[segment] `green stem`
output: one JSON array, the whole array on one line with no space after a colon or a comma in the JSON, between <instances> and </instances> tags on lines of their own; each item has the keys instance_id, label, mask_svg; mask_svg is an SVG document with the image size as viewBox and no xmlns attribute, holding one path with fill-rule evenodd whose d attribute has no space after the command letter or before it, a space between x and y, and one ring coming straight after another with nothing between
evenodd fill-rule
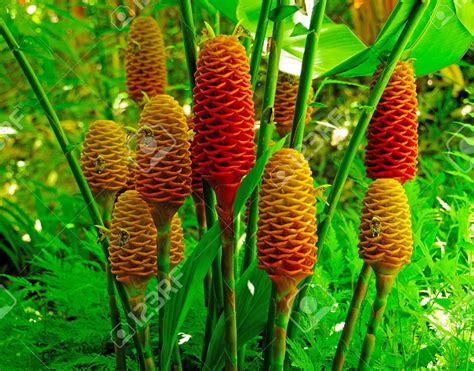
<instances>
[{"instance_id":1,"label":"green stem","mask_svg":"<svg viewBox=\"0 0 474 371\"><path fill-rule=\"evenodd\" d=\"M215 12L214 22L214 26L213 28L216 35L219 35L220 33L220 16L220 12L218 11Z\"/></svg>"},{"instance_id":2,"label":"green stem","mask_svg":"<svg viewBox=\"0 0 474 371\"><path fill-rule=\"evenodd\" d=\"M372 314L362 348L361 354L358 367L358 370L370 370L370 361L374 351L377 331L382 321L388 297L396 277L393 275L376 274L376 286L377 292L372 309Z\"/></svg>"},{"instance_id":3,"label":"green stem","mask_svg":"<svg viewBox=\"0 0 474 371\"><path fill-rule=\"evenodd\" d=\"M276 306L276 291L274 286L272 284L272 288L271 299L269 305L267 319L267 323L264 335L264 344L263 348L264 360L263 370L269 370L270 366L272 351L272 342L274 338L274 329Z\"/></svg>"},{"instance_id":4,"label":"green stem","mask_svg":"<svg viewBox=\"0 0 474 371\"><path fill-rule=\"evenodd\" d=\"M257 143L257 151L256 156L258 160L268 146L270 141L273 127L269 125L271 120L275 97L279 68L280 57L284 32L284 22L277 20L274 24L267 70L262 107L262 113ZM249 209L249 214L246 235L246 240L244 262L242 273L252 264L256 257L256 236L258 213L258 186L251 194ZM289 0L278 0L278 6L284 6L289 4ZM269 6L265 1L262 5L260 17L262 17L262 13L266 12L265 6ZM263 35L257 35L258 42L260 42L260 38L264 38L265 32L258 30ZM254 48L253 58L257 58L261 53L257 53ZM253 67L258 70L258 64ZM255 69L254 74L259 73Z\"/></svg>"},{"instance_id":5,"label":"green stem","mask_svg":"<svg viewBox=\"0 0 474 371\"><path fill-rule=\"evenodd\" d=\"M197 52L195 36L195 29L192 8L191 0L179 0L180 8L180 18L181 28L183 35L184 46L188 72L189 81L192 92L195 84L194 74L196 67Z\"/></svg>"},{"instance_id":6,"label":"green stem","mask_svg":"<svg viewBox=\"0 0 474 371\"><path fill-rule=\"evenodd\" d=\"M368 105L372 109L368 110L364 110L355 129L341 164L337 172L324 214L326 215L322 223L319 233L319 254L320 256L324 248L324 243L337 205L358 149L366 131L375 109L404 50L430 2L418 0L412 10L409 18L393 49L388 58L384 68L369 96ZM300 303L312 281L314 276L305 279L302 284L304 286L297 296L296 311L300 307ZM295 325L293 321L290 324L290 333L296 333L297 329L292 329Z\"/></svg>"},{"instance_id":7,"label":"green stem","mask_svg":"<svg viewBox=\"0 0 474 371\"><path fill-rule=\"evenodd\" d=\"M233 210L228 211L220 210L219 220L221 225L222 253L222 272L224 300L224 344L226 364L226 371L237 370L237 326L235 304L235 286L234 255L235 247L234 243Z\"/></svg>"},{"instance_id":8,"label":"green stem","mask_svg":"<svg viewBox=\"0 0 474 371\"><path fill-rule=\"evenodd\" d=\"M0 32L17 60L30 85L45 113L62 151L73 174L94 225L103 227L103 221L88 184L81 170L79 163L72 150L72 146L69 142L62 128L58 117L40 83L29 62L20 48L3 19L0 18ZM125 312L129 314L130 308L124 287L116 280L114 280L123 307ZM133 339L141 369L144 369L144 364L143 351L138 336L134 335ZM101 245L108 265L108 239L104 238ZM128 324L132 330L135 328L133 321L126 315Z\"/></svg>"},{"instance_id":9,"label":"green stem","mask_svg":"<svg viewBox=\"0 0 474 371\"><path fill-rule=\"evenodd\" d=\"M160 307L158 315L159 319L159 350L163 346L164 336L164 311L165 305L162 305L166 302L170 284L169 274L170 264L170 243L171 219L162 221L157 224L157 218L155 218L155 222L157 229L157 260L158 272L157 276L158 280L158 296L161 300L158 301L162 303Z\"/></svg>"},{"instance_id":10,"label":"green stem","mask_svg":"<svg viewBox=\"0 0 474 371\"><path fill-rule=\"evenodd\" d=\"M292 128L291 141L291 147L300 150L302 144L304 133L306 115L309 97L312 85L313 71L320 34L325 12L326 4L327 0L320 0L315 3L312 13L310 22L309 31L306 38L299 83Z\"/></svg>"},{"instance_id":11,"label":"green stem","mask_svg":"<svg viewBox=\"0 0 474 371\"><path fill-rule=\"evenodd\" d=\"M258 79L258 72L261 60L262 54L262 50L265 38L269 20L269 14L272 0L263 0L262 3L257 26L257 31L255 35L250 63L250 68L252 89L255 93L255 89Z\"/></svg>"},{"instance_id":12,"label":"green stem","mask_svg":"<svg viewBox=\"0 0 474 371\"><path fill-rule=\"evenodd\" d=\"M116 370L127 370L126 361L126 351L118 336L119 332L123 333L123 329L121 324L119 311L117 305L115 294L114 284L115 278L112 274L110 264L106 264L106 278L108 299L112 329L112 335L114 346L116 361ZM94 197L99 207L105 227L110 228L112 216L112 209L116 192L110 192L106 190L103 190Z\"/></svg>"},{"instance_id":13,"label":"green stem","mask_svg":"<svg viewBox=\"0 0 474 371\"><path fill-rule=\"evenodd\" d=\"M296 288L291 291L283 295L277 291L276 294L274 330L274 341L272 345L270 371L282 371L284 368L286 349L286 345L287 329L292 305L295 295Z\"/></svg>"},{"instance_id":14,"label":"green stem","mask_svg":"<svg viewBox=\"0 0 474 371\"><path fill-rule=\"evenodd\" d=\"M336 371L342 370L345 360L345 354L348 349L352 336L360 311L361 305L364 299L370 278L371 273L371 269L368 264L364 263L361 270L356 287L354 291L348 312L346 318L344 328L341 335L332 367L332 371Z\"/></svg>"},{"instance_id":15,"label":"green stem","mask_svg":"<svg viewBox=\"0 0 474 371\"><path fill-rule=\"evenodd\" d=\"M137 333L144 350L145 356L145 369L148 371L153 371L157 369L154 362L152 349L150 341L150 329L145 317L144 307L146 309L145 294L146 287L149 280L149 278L136 277L130 277L131 281L126 287L130 306L136 322L137 320Z\"/></svg>"},{"instance_id":16,"label":"green stem","mask_svg":"<svg viewBox=\"0 0 474 371\"><path fill-rule=\"evenodd\" d=\"M180 352L179 346L178 342L176 342L173 349L173 355L174 365L173 370L176 371L181 371L183 370Z\"/></svg>"},{"instance_id":17,"label":"green stem","mask_svg":"<svg viewBox=\"0 0 474 371\"><path fill-rule=\"evenodd\" d=\"M108 64L107 59L104 52L105 50L100 33L100 18L97 14L96 10L96 6L90 6L89 4L88 8L90 13L95 17L94 34L96 41L96 49L98 54L99 60L101 67L101 71L100 76L102 81L103 91L103 96L106 105L105 110L105 117L110 120L114 119L112 108L112 104L110 90L109 85L107 80L102 77L108 77ZM101 5L105 5L103 0L98 2Z\"/></svg>"}]
</instances>

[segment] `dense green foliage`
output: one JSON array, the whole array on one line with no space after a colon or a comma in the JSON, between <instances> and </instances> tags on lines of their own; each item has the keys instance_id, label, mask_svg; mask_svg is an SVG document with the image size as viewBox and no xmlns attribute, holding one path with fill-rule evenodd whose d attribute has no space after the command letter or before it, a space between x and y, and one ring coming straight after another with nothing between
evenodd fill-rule
<instances>
[{"instance_id":1,"label":"dense green foliage","mask_svg":"<svg viewBox=\"0 0 474 371\"><path fill-rule=\"evenodd\" d=\"M114 364L106 292L105 260L84 203L38 103L3 40L0 44L0 75L2 79L0 121L13 131L0 131L0 334L0 369L112 369ZM474 132L472 106L474 98L471 50L455 65L437 72L444 62L420 71L428 74L418 79L419 109L419 168L417 178L405 185L411 208L415 246L412 261L399 275L390 296L372 367L406 369L432 367L469 370L472 360L472 270L474 227L473 165L472 150ZM77 154L89 122L111 115L125 126L136 127L138 108L126 95L124 61L128 25L110 26L114 6L95 4L78 6L51 1L31 2L23 6L9 0L3 15L36 71ZM310 288L306 303L312 310L301 318L302 336L289 340L288 357L294 369L310 370L330 367L362 261L357 257L358 228L362 198L368 186L360 148L315 271L315 287ZM303 152L312 167L316 185L331 184L368 95L369 80L362 76L371 73L378 58L345 27L328 24L328 39L321 38L321 48L327 47L318 75L331 70L355 77L320 78L313 81L316 92L312 105L317 109L306 131ZM179 309L165 313L171 319L167 324L179 339L184 368L199 368L206 317L201 281L215 254L215 230L198 246L198 229L191 197L179 211L184 223L187 262L180 266L184 289L170 300ZM252 267L237 284L238 341L247 341L246 368L255 371L262 366L260 331L265 327L271 283L264 273ZM149 9L163 25L168 55L169 91L188 109L191 101L178 9L172 0L158 2ZM370 299L363 304L361 317L357 324L346 365L356 367L370 311ZM237 17L253 20L258 14L244 16L236 1L229 1L230 10L222 8L221 32L231 32ZM207 365L222 364L222 317L212 334ZM199 31L204 21L216 25L216 10L205 0L198 1L194 14ZM332 18L348 19L345 9L333 4L326 14ZM339 37L352 46L341 54L328 46ZM470 26L466 24L456 46L465 50ZM252 190L250 186L240 191L237 198L240 208ZM264 165L244 181L254 187ZM264 61L257 91L257 108L265 73ZM318 195L318 214L323 210L327 192ZM152 340L156 345L157 319L151 317ZM385 53L386 41L394 35L387 33L376 52ZM137 368L130 341L129 368ZM240 238L239 260L243 259L244 237ZM438 40L442 47L450 49L450 40ZM370 285L367 297L373 299L375 288ZM169 353L174 342L169 339Z\"/></svg>"}]
</instances>

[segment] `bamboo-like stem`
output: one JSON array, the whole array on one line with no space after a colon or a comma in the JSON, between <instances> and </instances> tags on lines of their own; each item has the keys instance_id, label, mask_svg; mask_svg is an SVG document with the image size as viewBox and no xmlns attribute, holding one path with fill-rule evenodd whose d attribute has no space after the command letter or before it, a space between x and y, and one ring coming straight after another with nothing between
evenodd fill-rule
<instances>
[{"instance_id":1,"label":"bamboo-like stem","mask_svg":"<svg viewBox=\"0 0 474 371\"><path fill-rule=\"evenodd\" d=\"M375 347L376 333L382 321L388 297L396 277L395 275L385 275L376 273L376 297L373 304L371 319L369 323L367 331L362 348L361 355L359 361L358 370L369 370L370 361Z\"/></svg>"},{"instance_id":2,"label":"bamboo-like stem","mask_svg":"<svg viewBox=\"0 0 474 371\"><path fill-rule=\"evenodd\" d=\"M196 68L197 53L195 35L195 29L192 8L191 0L179 0L180 8L180 18L181 28L183 35L184 46L188 72L189 81L192 93L195 83L194 75Z\"/></svg>"},{"instance_id":3,"label":"bamboo-like stem","mask_svg":"<svg viewBox=\"0 0 474 371\"><path fill-rule=\"evenodd\" d=\"M270 366L272 350L272 343L274 339L274 329L276 306L276 290L273 284L272 286L271 299L269 305L267 319L267 323L264 335L264 342L263 349L264 361L263 370L269 370Z\"/></svg>"},{"instance_id":4,"label":"bamboo-like stem","mask_svg":"<svg viewBox=\"0 0 474 371\"><path fill-rule=\"evenodd\" d=\"M72 150L72 146L69 142L61 126L59 119L30 64L11 33L4 20L0 18L0 33L7 43L9 48L20 66L46 115L54 134L73 174L76 182L83 198L87 206L88 211L95 226L103 227L103 221L88 184L81 170L79 163ZM123 308L126 313L130 313L130 308L124 287L116 280L114 280ZM137 335L133 335L133 339L141 369L145 367L142 347ZM108 238L103 238L101 245L108 265ZM131 329L136 329L133 321L127 316L125 316Z\"/></svg>"},{"instance_id":5,"label":"bamboo-like stem","mask_svg":"<svg viewBox=\"0 0 474 371\"><path fill-rule=\"evenodd\" d=\"M126 287L130 305L135 321L137 321L137 333L144 350L145 356L145 369L148 371L153 371L157 369L154 362L152 349L150 341L150 329L146 319L146 310L145 293L146 287L149 281L149 278L135 277L129 277L129 280L124 287Z\"/></svg>"},{"instance_id":6,"label":"bamboo-like stem","mask_svg":"<svg viewBox=\"0 0 474 371\"><path fill-rule=\"evenodd\" d=\"M95 17L94 34L96 41L96 49L98 54L99 60L101 67L101 76L108 77L108 64L106 56L104 52L105 50L100 33L99 22L100 17L97 14L96 10L96 6L89 5L88 8L91 14ZM114 119L111 103L112 105L111 98L110 89L107 81L104 78L102 82L103 92L103 98L105 101L105 117L110 120ZM98 4L105 5L103 0L101 0Z\"/></svg>"},{"instance_id":7,"label":"bamboo-like stem","mask_svg":"<svg viewBox=\"0 0 474 371\"><path fill-rule=\"evenodd\" d=\"M224 345L226 364L225 371L237 370L238 361L237 344L237 327L235 303L235 272L234 268L235 262L234 256L235 248L233 210L231 207L230 210L219 209L219 221L221 226L222 254L222 273L224 301Z\"/></svg>"},{"instance_id":8,"label":"bamboo-like stem","mask_svg":"<svg viewBox=\"0 0 474 371\"><path fill-rule=\"evenodd\" d=\"M191 93L195 85L195 80L194 76L196 69L197 52L195 30L192 5L191 0L180 0L180 20L184 43L188 75ZM223 301L222 296L223 291L222 286L220 267L220 256L218 255L212 265L212 286L208 296L207 303L209 309L208 314L206 329L205 338L210 338L215 316L212 312L215 311L219 313ZM206 222L207 230L213 226L217 219L215 212L215 198L211 188L207 182L203 181L203 191L205 206ZM203 362L207 351L207 343L203 342ZM216 295L211 295L212 291Z\"/></svg>"},{"instance_id":9,"label":"bamboo-like stem","mask_svg":"<svg viewBox=\"0 0 474 371\"><path fill-rule=\"evenodd\" d=\"M274 327L274 341L272 345L270 371L283 371L284 367L286 350L286 345L287 329L292 305L295 297L296 287L289 292L283 294L276 290L275 316Z\"/></svg>"},{"instance_id":10,"label":"bamboo-like stem","mask_svg":"<svg viewBox=\"0 0 474 371\"><path fill-rule=\"evenodd\" d=\"M274 23L269 55L262 107L262 112L257 142L257 151L256 155L257 159L262 155L269 145L273 129L270 125L275 98L278 76L280 59L284 30L284 24L281 20ZM241 274L256 260L256 235L258 216L258 197L259 187L257 186L251 194L248 212L248 217L243 264ZM251 77L252 87L255 94L255 88L258 77L258 69L260 64L263 44L265 38L270 8L272 0L263 0L258 22L257 31L251 58ZM278 0L277 6L289 5L289 0ZM245 348L242 348L239 358L245 360Z\"/></svg>"},{"instance_id":11,"label":"bamboo-like stem","mask_svg":"<svg viewBox=\"0 0 474 371\"><path fill-rule=\"evenodd\" d=\"M174 362L173 366L173 370L176 371L181 371L183 370L180 352L179 346L177 341L173 348L173 362Z\"/></svg>"},{"instance_id":12,"label":"bamboo-like stem","mask_svg":"<svg viewBox=\"0 0 474 371\"><path fill-rule=\"evenodd\" d=\"M314 66L321 28L324 17L327 0L320 0L315 3L312 13L310 22L309 31L306 38L299 83L292 128L291 139L291 147L297 150L301 149L304 133L306 115L309 96L311 90Z\"/></svg>"},{"instance_id":13,"label":"bamboo-like stem","mask_svg":"<svg viewBox=\"0 0 474 371\"><path fill-rule=\"evenodd\" d=\"M271 138L272 131L272 127L269 125L272 119L272 113L274 104L279 68L280 57L284 31L284 22L278 21L274 23L269 56L263 99L260 126L257 143L257 151L256 156L258 160L267 148ZM256 260L256 236L258 213L258 197L259 187L256 187L252 193L250 199L248 222L246 232L246 239L244 261L242 273ZM262 13L266 14L268 19L267 9L262 7L269 7L270 5L263 1L260 16L262 19ZM289 4L289 0L278 0L278 6L284 6ZM261 52L261 46L258 54L255 48L252 58L260 58ZM262 42L266 32L258 31L263 35L258 35L258 42ZM255 67L253 78L258 72L258 64Z\"/></svg>"},{"instance_id":14,"label":"bamboo-like stem","mask_svg":"<svg viewBox=\"0 0 474 371\"><path fill-rule=\"evenodd\" d=\"M345 354L349 346L355 326L357 320L360 312L361 305L364 299L370 278L371 272L370 266L366 263L364 263L360 272L357 284L355 288L346 318L344 327L338 345L332 368L333 371L342 371L345 360Z\"/></svg>"},{"instance_id":15,"label":"bamboo-like stem","mask_svg":"<svg viewBox=\"0 0 474 371\"><path fill-rule=\"evenodd\" d=\"M158 272L157 276L158 280L158 296L160 304L158 315L159 327L159 348L161 354L164 338L164 310L170 286L169 272L170 266L170 242L171 222L171 218L160 218L154 216L155 224L157 228L157 262ZM155 210L151 213L155 215Z\"/></svg>"},{"instance_id":16,"label":"bamboo-like stem","mask_svg":"<svg viewBox=\"0 0 474 371\"><path fill-rule=\"evenodd\" d=\"M408 20L388 58L386 64L369 96L368 105L369 109L364 110L360 118L352 136L347 150L344 155L343 160L337 172L331 192L328 201L328 206L325 207L325 218L322 223L319 233L319 255L324 248L324 243L337 205L358 149L377 105L403 52L421 19L429 3L428 1L418 0L412 10ZM310 283L314 276L310 276L302 282L304 286L297 296L296 311L300 306L300 302L305 295ZM294 335L297 332L293 320L289 326L289 332Z\"/></svg>"},{"instance_id":17,"label":"bamboo-like stem","mask_svg":"<svg viewBox=\"0 0 474 371\"><path fill-rule=\"evenodd\" d=\"M211 271L212 269L212 279L210 301L206 322L206 325L204 339L210 339L212 334L212 330L223 309L224 302L223 295L223 288L221 264L221 257L222 253L220 249L212 264ZM203 192L205 204L206 220L207 228L208 230L216 223L217 219L215 208L216 198L215 200L215 195L210 185L207 181L203 180ZM202 351L202 362L206 359L209 341L204 341Z\"/></svg>"},{"instance_id":18,"label":"bamboo-like stem","mask_svg":"<svg viewBox=\"0 0 474 371\"><path fill-rule=\"evenodd\" d=\"M252 52L250 63L250 69L252 89L255 93L255 89L258 79L258 72L261 60L262 55L262 51L267 29L269 20L269 14L272 1L270 0L263 0L262 3L258 21L257 26Z\"/></svg>"},{"instance_id":19,"label":"bamboo-like stem","mask_svg":"<svg viewBox=\"0 0 474 371\"><path fill-rule=\"evenodd\" d=\"M115 278L112 273L110 264L106 264L106 279L108 299L112 329L112 337L114 346L116 365L116 369L125 371L127 369L126 362L126 351L118 336L118 333L123 331L120 319L120 315L118 309L115 294L114 282ZM102 190L94 197L100 209L100 210L105 228L110 228L113 204L114 202L116 192L111 192L106 190Z\"/></svg>"}]
</instances>

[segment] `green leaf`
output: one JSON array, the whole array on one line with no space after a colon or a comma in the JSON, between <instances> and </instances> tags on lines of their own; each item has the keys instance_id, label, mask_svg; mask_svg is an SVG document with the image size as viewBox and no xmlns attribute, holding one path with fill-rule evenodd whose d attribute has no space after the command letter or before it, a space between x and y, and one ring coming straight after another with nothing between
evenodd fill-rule
<instances>
[{"instance_id":1,"label":"green leaf","mask_svg":"<svg viewBox=\"0 0 474 371\"><path fill-rule=\"evenodd\" d=\"M210 0L209 3L211 3L220 13L224 15L231 21L235 24L237 23L239 18L237 16L237 9L239 4L239 0L224 0L226 1L218 0Z\"/></svg>"},{"instance_id":2,"label":"green leaf","mask_svg":"<svg viewBox=\"0 0 474 371\"><path fill-rule=\"evenodd\" d=\"M205 276L214 260L220 246L220 230L219 225L217 222L211 229L204 234L201 240L192 253L185 261L180 271L174 275L177 288L176 292L171 293L169 301L165 302L164 337L164 342L162 346L161 359L161 363L162 369L168 369L169 364L173 348L177 340L178 332L184 321L194 299L194 295L198 291L198 287L202 284Z\"/></svg>"},{"instance_id":3,"label":"green leaf","mask_svg":"<svg viewBox=\"0 0 474 371\"><path fill-rule=\"evenodd\" d=\"M264 170L264 168L268 160L274 153L282 148L285 142L286 138L283 138L272 146L257 160L255 165L242 181L237 191L234 203L234 218L237 218L239 214L242 210L247 200L255 188L259 183Z\"/></svg>"},{"instance_id":4,"label":"green leaf","mask_svg":"<svg viewBox=\"0 0 474 371\"><path fill-rule=\"evenodd\" d=\"M294 27L292 32L290 36L293 37L305 35L307 35L309 32L308 28L304 26L301 22L298 22Z\"/></svg>"},{"instance_id":5,"label":"green leaf","mask_svg":"<svg viewBox=\"0 0 474 371\"><path fill-rule=\"evenodd\" d=\"M456 62L463 56L471 44L472 36L457 17L452 0L435 0L430 3L407 47L404 59L413 58L416 76L424 75L438 70ZM325 73L324 76L339 74L346 76L361 76L372 75L380 61L387 53L391 51L405 24L416 1L412 0L398 3L376 41L371 47L361 52Z\"/></svg>"},{"instance_id":6,"label":"green leaf","mask_svg":"<svg viewBox=\"0 0 474 371\"><path fill-rule=\"evenodd\" d=\"M327 16L325 18L320 36L319 46L317 52L315 66L314 77L317 77L358 53L365 49L365 45L361 42L347 26L340 24L334 24ZM307 28L310 22L310 15L303 14L301 11L294 11L291 17L285 18L285 33L280 65L280 69L285 72L295 75L299 75L301 70L301 64L304 48L306 36L308 32ZM257 33L257 25L260 12L261 2L252 0L240 0L237 7L237 18L240 20L243 27L253 33ZM272 21L268 26L266 36L270 37L272 33ZM271 6L272 10L276 5L276 1L273 1ZM312 4L308 4L307 8L312 10ZM235 0L229 0L229 3L238 2ZM296 7L290 7L292 12Z\"/></svg>"},{"instance_id":7,"label":"green leaf","mask_svg":"<svg viewBox=\"0 0 474 371\"><path fill-rule=\"evenodd\" d=\"M348 59L366 49L365 45L359 40L347 26L340 24L336 24L325 16L321 30L319 42L316 54L313 76L315 78L325 74L343 61ZM306 33L301 33L301 26L298 26L298 30L294 31L293 27L285 29L286 33L284 40L280 62L280 70L293 75L299 75L300 73L306 38ZM307 16L302 16L301 13L297 13L299 19ZM304 23L301 23L304 28ZM308 21L304 22L309 24Z\"/></svg>"},{"instance_id":8,"label":"green leaf","mask_svg":"<svg viewBox=\"0 0 474 371\"><path fill-rule=\"evenodd\" d=\"M407 367L410 368L414 368L418 369L427 367L429 363L435 359L436 354L438 354L440 349L439 346L434 345L430 345L422 349L413 355L408 362Z\"/></svg>"},{"instance_id":9,"label":"green leaf","mask_svg":"<svg viewBox=\"0 0 474 371\"><path fill-rule=\"evenodd\" d=\"M269 19L274 22L281 21L289 17L298 11L299 11L299 7L294 5L283 5L275 8L270 11L269 15Z\"/></svg>"},{"instance_id":10,"label":"green leaf","mask_svg":"<svg viewBox=\"0 0 474 371\"><path fill-rule=\"evenodd\" d=\"M259 334L265 326L267 318L268 308L271 292L271 282L266 272L259 269L255 266L249 267L239 280L236 289L236 304L237 322L238 346L240 347ZM223 335L224 329L224 318L222 314L217 324L214 329L209 345L207 356L204 363L214 370L222 369L224 362Z\"/></svg>"},{"instance_id":11,"label":"green leaf","mask_svg":"<svg viewBox=\"0 0 474 371\"><path fill-rule=\"evenodd\" d=\"M474 2L471 0L460 0L454 2L457 16L461 22L471 34L474 34Z\"/></svg>"}]
</instances>

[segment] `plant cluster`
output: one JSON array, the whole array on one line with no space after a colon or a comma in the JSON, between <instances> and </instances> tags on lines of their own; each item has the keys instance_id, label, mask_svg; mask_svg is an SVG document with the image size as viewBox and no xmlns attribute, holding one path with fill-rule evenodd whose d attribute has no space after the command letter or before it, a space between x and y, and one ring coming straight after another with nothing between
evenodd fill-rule
<instances>
[{"instance_id":1,"label":"plant cluster","mask_svg":"<svg viewBox=\"0 0 474 371\"><path fill-rule=\"evenodd\" d=\"M384 5L385 27L370 27L365 36L372 46L345 45L336 56L330 54L326 39L355 40L324 15L331 9L325 0L312 3L304 24L295 21L306 13L288 0L210 4L180 0L177 8L160 5L116 8L123 24L114 26L127 34L121 74L125 76L127 120L108 106L103 112L94 112L82 138L80 159L28 58L12 27L15 13L0 19L0 33L23 71L66 159L83 199L19 175L26 187L34 185L38 220L11 201L0 204L0 254L5 254L18 273L2 275L1 293L14 302L0 307L0 330L6 332L6 346L0 343L1 363L33 367L161 370L214 369L238 370L343 369L344 365L362 370L374 368L469 367L472 329L468 283L471 265L472 207L468 189L473 182L465 168L473 125L465 124L451 137L459 141L460 151L448 152L455 171L433 172L439 158L422 156L430 137L418 123L424 121L418 76L446 66L459 57L472 25L461 6L452 24L437 24L438 4L416 0ZM314 135L325 140L324 131L311 131L324 118L329 85L365 86L329 77L372 75L367 106L359 105L359 118L335 166L315 162ZM459 38L453 48L432 61L421 53L432 53L426 43L443 37L457 26ZM181 51L186 63L188 80L182 96L173 81L175 73L170 55ZM159 9L162 16L179 13L181 42L172 47L165 45L174 29L167 29L165 19L155 19ZM93 27L102 74L107 74L107 56L101 47L100 27ZM358 13L361 6L354 4L351 13L357 32L364 32ZM263 100L259 101L259 68L264 68ZM194 22L206 26L201 39L197 38ZM109 100L112 87L105 81L101 89ZM137 125L123 126L116 122L134 120ZM330 171L335 173L332 185L326 184ZM93 17L98 8L87 5ZM213 27L202 20L211 16ZM324 76L313 85L314 76ZM371 307L365 297L374 297ZM262 47L267 38L268 54Z\"/></svg>"}]
</instances>

